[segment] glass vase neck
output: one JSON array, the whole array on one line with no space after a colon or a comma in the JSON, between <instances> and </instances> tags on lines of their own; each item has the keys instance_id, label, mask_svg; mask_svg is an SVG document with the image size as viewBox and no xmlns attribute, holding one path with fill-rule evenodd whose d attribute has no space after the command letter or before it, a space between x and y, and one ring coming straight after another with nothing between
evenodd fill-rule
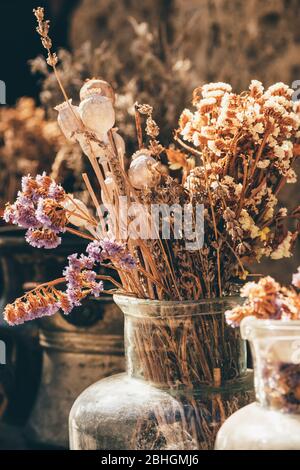
<instances>
[{"instance_id":1,"label":"glass vase neck","mask_svg":"<svg viewBox=\"0 0 300 470\"><path fill-rule=\"evenodd\" d=\"M250 341L251 348L254 364L254 370L256 397L260 404L266 408L275 409L288 413L300 414L300 321L264 320L259 320L254 317L248 317L243 320L241 324L241 329L242 337Z\"/></svg>"},{"instance_id":2,"label":"glass vase neck","mask_svg":"<svg viewBox=\"0 0 300 470\"><path fill-rule=\"evenodd\" d=\"M113 298L125 314L125 346L127 366L127 372L129 376L145 380L160 388L193 388L203 386L220 387L227 382L239 379L246 373L246 353L245 342L241 339L239 331L226 325L224 312L237 304L240 298L232 297L194 301L174 302L145 300L119 295Z\"/></svg>"}]
</instances>

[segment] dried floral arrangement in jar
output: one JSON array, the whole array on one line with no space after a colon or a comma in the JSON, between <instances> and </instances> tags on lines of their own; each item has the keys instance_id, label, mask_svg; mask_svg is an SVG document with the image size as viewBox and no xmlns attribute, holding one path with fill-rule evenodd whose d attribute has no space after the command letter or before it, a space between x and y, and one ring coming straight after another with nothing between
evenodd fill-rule
<instances>
[{"instance_id":1,"label":"dried floral arrangement in jar","mask_svg":"<svg viewBox=\"0 0 300 470\"><path fill-rule=\"evenodd\" d=\"M238 95L232 92L230 85L223 83L209 84L195 90L193 102L197 111L185 110L181 116L174 140L181 148L163 147L158 140L159 129L152 116L152 107L148 105L136 105L136 122L139 150L132 156L129 171L124 168L125 144L115 128L114 93L110 85L102 80L92 79L83 85L80 92L80 106L74 106L66 94L56 67L58 59L51 49L52 43L49 37L49 22L44 20L44 11L40 8L34 11L38 21L38 32L48 53L47 63L51 66L64 96L65 101L57 107L59 125L68 140L78 142L87 156L99 184L104 205L110 208L110 221L106 219L98 197L98 189L92 186L87 175L83 173L83 179L96 209L97 218L89 212L83 203L64 191L62 187L44 174L34 178L29 176L23 178L22 189L15 203L6 207L5 220L28 229L26 238L34 247L55 248L61 241L60 233L70 231L91 241L84 256L70 258L65 277L37 289L6 309L6 318L12 323L32 318L31 301L34 305L33 312L41 306L43 312L58 310L62 299L68 304L67 312L95 289L97 295L102 287L93 268L98 262L115 268L120 278L116 288L141 298L172 300L185 300L218 297L230 292L236 279L248 277L245 265L264 256L276 259L290 255L299 230L299 209L290 214L283 208L277 210L277 196L284 184L294 182L297 178L291 166L298 152L299 116L291 99L292 90L281 82L265 90L260 82L252 81L248 91ZM133 220L136 203L147 221L152 204L165 204L172 208L167 217L170 227L168 238L163 231L163 223L159 223L154 237L142 237L140 227L133 223L125 238L122 233L124 223ZM175 233L176 207L189 207L190 223L189 234ZM195 233L197 203L203 206L204 233ZM172 169L182 170L178 178L171 177L159 160L165 152ZM126 197L129 208L126 221L120 218L119 204L122 197ZM201 248L187 247L186 240L202 238ZM68 283L66 292L57 291L56 285ZM294 228L287 230L286 220L296 221ZM146 140L143 135L141 121L146 118Z\"/></svg>"},{"instance_id":2,"label":"dried floral arrangement in jar","mask_svg":"<svg viewBox=\"0 0 300 470\"><path fill-rule=\"evenodd\" d=\"M260 399L266 406L295 414L300 412L300 373L299 336L296 327L294 337L290 332L296 320L298 325L300 318L300 266L297 273L293 275L292 283L294 287L283 287L270 276L260 279L257 283L249 282L241 289L241 296L246 298L244 304L227 311L225 315L228 323L234 327L238 326L245 317L253 317L265 321L276 320L279 330L277 334L273 323L269 325L270 330L256 335L253 339L254 356L260 355L256 365L259 370L257 374L260 378L257 382L258 395ZM274 331L272 336L272 327Z\"/></svg>"},{"instance_id":3,"label":"dried floral arrangement in jar","mask_svg":"<svg viewBox=\"0 0 300 470\"><path fill-rule=\"evenodd\" d=\"M135 104L135 120L138 148L131 157L127 169L125 144L115 125L115 94L110 84L102 79L92 79L85 82L80 89L80 105L75 107L67 95L57 68L58 58L52 51L52 42L49 36L49 22L45 21L43 8L37 8L34 12L38 22L37 30L48 53L47 63L52 69L64 98L63 103L56 106L59 127L69 141L80 145L94 173L94 181L84 172L82 177L95 210L91 212L83 201L66 192L60 184L46 174L23 177L21 190L14 204L7 205L4 215L6 221L27 229L26 239L33 247L51 249L60 245L62 233L68 231L89 241L85 253L71 255L61 278L43 284L5 307L4 315L7 322L13 325L61 311L67 315L87 297L116 292L137 299L194 303L209 300L223 306L223 298L236 292L236 283L245 280L249 273L246 267L264 256L276 259L290 256L300 229L299 208L288 214L286 209L278 207L278 195L283 185L297 180L292 165L297 156L300 119L291 97L293 90L280 82L265 90L260 82L252 81L248 90L240 94L233 93L230 84L210 83L195 90L193 100L195 111L183 110L172 144L163 146L159 139L160 130L153 117L153 108L147 104ZM145 377L152 383L166 382L193 389L194 382L216 387L245 374L245 361L241 359L241 342L237 330L226 328L224 315L193 315L192 307L184 319L170 318L168 322L141 320L136 330L137 348ZM216 395L215 399L208 398L203 413L211 419L201 419L189 429L202 449L212 446L218 423L235 409L231 400ZM201 402L189 400L183 408L198 417ZM103 268L107 268L116 275L103 275ZM163 163L167 158L169 169Z\"/></svg>"}]
</instances>

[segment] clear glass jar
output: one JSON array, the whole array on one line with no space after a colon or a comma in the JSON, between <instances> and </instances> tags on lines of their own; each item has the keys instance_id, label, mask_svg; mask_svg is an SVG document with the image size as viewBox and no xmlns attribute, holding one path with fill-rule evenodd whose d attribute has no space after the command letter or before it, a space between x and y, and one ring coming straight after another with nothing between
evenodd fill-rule
<instances>
[{"instance_id":1,"label":"clear glass jar","mask_svg":"<svg viewBox=\"0 0 300 470\"><path fill-rule=\"evenodd\" d=\"M98 382L83 392L73 405L70 416L70 443L72 449L209 449L213 448L216 433L223 421L236 410L253 400L251 375L246 370L246 347L238 332L225 324L224 311L234 306L240 300L232 297L204 301L170 302L143 300L117 295L113 298L125 314L125 347L127 363L127 373L116 375Z\"/></svg>"},{"instance_id":2,"label":"clear glass jar","mask_svg":"<svg viewBox=\"0 0 300 470\"><path fill-rule=\"evenodd\" d=\"M259 320L253 317L248 317L243 320L241 324L242 337L249 340L254 361L255 387L257 402L247 406L233 414L224 424L218 434L216 445L217 450L270 450L274 449L283 450L300 450L300 321Z\"/></svg>"}]
</instances>

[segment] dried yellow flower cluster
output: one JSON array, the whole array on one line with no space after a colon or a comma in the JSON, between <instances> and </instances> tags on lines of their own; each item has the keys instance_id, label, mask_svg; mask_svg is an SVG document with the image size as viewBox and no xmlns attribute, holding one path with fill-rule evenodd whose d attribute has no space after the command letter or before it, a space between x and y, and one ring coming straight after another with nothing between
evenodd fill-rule
<instances>
[{"instance_id":1,"label":"dried yellow flower cluster","mask_svg":"<svg viewBox=\"0 0 300 470\"><path fill-rule=\"evenodd\" d=\"M259 260L263 255L276 259L291 256L292 247L297 236L297 230L293 232L288 230L283 222L288 216L285 207L276 211L278 193L285 183L294 183L297 177L291 165L297 156L300 120L296 105L291 98L293 90L283 83L278 83L265 90L260 82L253 80L248 91L238 94L233 93L230 85L225 83L211 83L195 89L193 102L197 111L184 110L180 118L177 141L200 161L199 166L190 172L185 185L190 193L191 197L203 202L207 208L206 217L207 224L214 234L218 233L221 244L220 252L229 244L241 263L247 263ZM207 247L211 246L212 239L206 229L206 237ZM289 216L297 220L297 211ZM221 260L227 261L221 254ZM221 267L226 268L226 262Z\"/></svg>"},{"instance_id":2,"label":"dried yellow flower cluster","mask_svg":"<svg viewBox=\"0 0 300 470\"><path fill-rule=\"evenodd\" d=\"M254 316L260 319L293 320L300 320L300 296L295 289L282 287L270 276L264 278L260 279L258 283L252 282L247 283L241 290L241 296L246 298L244 304L226 312L226 319L229 324L233 326L238 326L243 318L250 316ZM299 268L298 273L293 275L293 282L294 286L299 288Z\"/></svg>"},{"instance_id":3,"label":"dried yellow flower cluster","mask_svg":"<svg viewBox=\"0 0 300 470\"><path fill-rule=\"evenodd\" d=\"M47 121L45 115L45 111L35 105L34 100L30 98L21 98L14 108L3 108L0 112L0 199L3 205L7 201L13 201L19 187L19 180L23 175L28 173L35 174L44 170L50 171L55 155L59 150L64 142L56 122Z\"/></svg>"}]
</instances>

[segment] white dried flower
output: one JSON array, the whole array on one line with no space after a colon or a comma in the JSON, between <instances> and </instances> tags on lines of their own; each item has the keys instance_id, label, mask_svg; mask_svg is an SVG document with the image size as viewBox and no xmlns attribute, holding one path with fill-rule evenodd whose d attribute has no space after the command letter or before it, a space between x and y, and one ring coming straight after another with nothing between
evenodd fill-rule
<instances>
[{"instance_id":1,"label":"white dried flower","mask_svg":"<svg viewBox=\"0 0 300 470\"><path fill-rule=\"evenodd\" d=\"M204 98L206 93L207 94L208 92L220 90L224 92L231 92L232 90L232 89L231 85L223 82L211 82L213 83L206 84L202 86L202 94Z\"/></svg>"},{"instance_id":2,"label":"white dried flower","mask_svg":"<svg viewBox=\"0 0 300 470\"><path fill-rule=\"evenodd\" d=\"M276 113L277 114L281 115L281 117L285 116L286 115L286 111L285 107L278 103L276 97L272 96L265 102L264 107Z\"/></svg>"},{"instance_id":3,"label":"white dried flower","mask_svg":"<svg viewBox=\"0 0 300 470\"><path fill-rule=\"evenodd\" d=\"M254 125L252 129L254 133L256 133L260 134L264 133L265 130L264 125L262 122L259 122Z\"/></svg>"},{"instance_id":4,"label":"white dried flower","mask_svg":"<svg viewBox=\"0 0 300 470\"><path fill-rule=\"evenodd\" d=\"M267 168L270 164L270 160L266 159L267 160L262 160L257 163L257 167L261 169L263 169Z\"/></svg>"},{"instance_id":5,"label":"white dried flower","mask_svg":"<svg viewBox=\"0 0 300 470\"><path fill-rule=\"evenodd\" d=\"M294 92L294 90L290 89L288 85L287 85L282 82L279 82L272 85L266 90L265 95L266 97L277 96L287 96L291 97Z\"/></svg>"},{"instance_id":6,"label":"white dried flower","mask_svg":"<svg viewBox=\"0 0 300 470\"><path fill-rule=\"evenodd\" d=\"M284 239L273 252L271 255L271 258L277 260L279 259L291 257L291 248L292 236L292 232L291 234L290 230Z\"/></svg>"},{"instance_id":7,"label":"white dried flower","mask_svg":"<svg viewBox=\"0 0 300 470\"><path fill-rule=\"evenodd\" d=\"M261 82L257 80L252 80L249 87L250 92L251 96L254 96L255 98L259 98L263 95L264 91L264 88Z\"/></svg>"},{"instance_id":8,"label":"white dried flower","mask_svg":"<svg viewBox=\"0 0 300 470\"><path fill-rule=\"evenodd\" d=\"M222 152L216 145L215 141L211 140L209 140L207 144L209 149L216 155L219 156L221 156Z\"/></svg>"},{"instance_id":9,"label":"white dried flower","mask_svg":"<svg viewBox=\"0 0 300 470\"><path fill-rule=\"evenodd\" d=\"M240 214L239 221L240 224L243 230L249 232L252 239L258 237L260 232L259 227L256 226L253 219L245 209L242 209Z\"/></svg>"},{"instance_id":10,"label":"white dried flower","mask_svg":"<svg viewBox=\"0 0 300 470\"><path fill-rule=\"evenodd\" d=\"M197 103L197 107L200 112L206 114L204 113L208 113L213 109L217 102L215 98L211 97L212 98L205 98L201 100Z\"/></svg>"},{"instance_id":11,"label":"white dried flower","mask_svg":"<svg viewBox=\"0 0 300 470\"><path fill-rule=\"evenodd\" d=\"M200 131L201 137L203 137L210 140L214 139L216 136L216 131L214 127L212 126L202 126Z\"/></svg>"},{"instance_id":12,"label":"white dried flower","mask_svg":"<svg viewBox=\"0 0 300 470\"><path fill-rule=\"evenodd\" d=\"M282 217L286 217L288 213L288 212L287 208L286 208L282 207L284 208L280 208L278 212L278 216Z\"/></svg>"},{"instance_id":13,"label":"white dried flower","mask_svg":"<svg viewBox=\"0 0 300 470\"><path fill-rule=\"evenodd\" d=\"M296 183L297 181L297 175L294 169L290 168L286 173L285 175L287 183L290 184Z\"/></svg>"}]
</instances>

